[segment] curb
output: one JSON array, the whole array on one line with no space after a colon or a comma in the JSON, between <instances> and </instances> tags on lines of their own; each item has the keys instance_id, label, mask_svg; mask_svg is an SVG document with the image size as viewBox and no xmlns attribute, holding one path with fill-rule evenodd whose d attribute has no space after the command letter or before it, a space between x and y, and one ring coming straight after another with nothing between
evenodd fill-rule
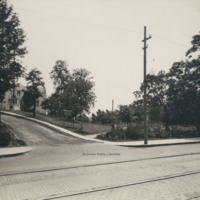
<instances>
[{"instance_id":1,"label":"curb","mask_svg":"<svg viewBox=\"0 0 200 200\"><path fill-rule=\"evenodd\" d=\"M196 141L194 141L180 142L164 143L158 144L160 143L154 144L145 144L147 145L143 144L123 144L123 142L120 143L120 145L117 141L116 143L107 141L103 143L105 144L116 145L116 146L127 147L132 148L130 147L139 148L147 148L151 147L166 146L178 145L191 144L196 144L200 143L200 139Z\"/></svg>"},{"instance_id":2,"label":"curb","mask_svg":"<svg viewBox=\"0 0 200 200\"><path fill-rule=\"evenodd\" d=\"M154 144L140 145L126 145L120 144L122 145L119 144L118 146L128 147L143 148L153 147L162 146L167 146L178 145L191 144L195 144L200 143L200 139L199 141L184 142L167 143L159 144Z\"/></svg>"},{"instance_id":3,"label":"curb","mask_svg":"<svg viewBox=\"0 0 200 200\"><path fill-rule=\"evenodd\" d=\"M10 157L19 155L27 153L31 151L33 149L30 147L25 146L27 147L16 147L4 148L0 148L0 158L5 157Z\"/></svg>"}]
</instances>

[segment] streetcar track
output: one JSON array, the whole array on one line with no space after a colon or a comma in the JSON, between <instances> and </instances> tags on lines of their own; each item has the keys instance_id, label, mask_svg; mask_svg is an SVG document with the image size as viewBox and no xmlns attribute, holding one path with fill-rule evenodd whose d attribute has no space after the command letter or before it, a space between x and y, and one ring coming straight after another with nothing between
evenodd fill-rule
<instances>
[{"instance_id":1,"label":"streetcar track","mask_svg":"<svg viewBox=\"0 0 200 200\"><path fill-rule=\"evenodd\" d=\"M109 165L118 164L127 163L143 161L154 160L160 159L164 159L176 157L180 157L187 156L196 155L200 154L200 152L196 152L198 153L181 154L177 155L164 156L149 158L138 159L132 160L119 161L113 162L109 162L93 164L83 165L74 166L64 167L55 168L47 169L34 170L30 171L17 172L4 174L0 174L0 177L6 176L21 175L26 174L41 173L53 171L65 170L72 169L82 168L91 167L100 166Z\"/></svg>"},{"instance_id":2,"label":"streetcar track","mask_svg":"<svg viewBox=\"0 0 200 200\"><path fill-rule=\"evenodd\" d=\"M200 171L191 171L189 172L180 174L170 175L158 177L153 178L148 180L144 180L136 182L129 183L125 184L118 185L107 187L102 188L92 189L85 191L74 193L69 194L59 195L52 197L46 197L41 200L50 200L64 198L75 196L88 194L92 193L105 191L110 190L121 188L133 186L138 185L150 183L159 181L163 181L167 180L181 177L194 175L196 174L200 174ZM194 197L191 199L187 199L190 200L195 199L200 197Z\"/></svg>"},{"instance_id":3,"label":"streetcar track","mask_svg":"<svg viewBox=\"0 0 200 200\"><path fill-rule=\"evenodd\" d=\"M185 200L191 200L200 198L200 196L195 196L197 197L193 197Z\"/></svg>"}]
</instances>

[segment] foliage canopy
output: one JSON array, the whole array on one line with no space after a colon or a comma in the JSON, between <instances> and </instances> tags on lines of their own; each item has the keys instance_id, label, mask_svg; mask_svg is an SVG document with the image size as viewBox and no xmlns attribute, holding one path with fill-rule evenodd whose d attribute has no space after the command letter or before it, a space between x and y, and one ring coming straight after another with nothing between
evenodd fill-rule
<instances>
[{"instance_id":1,"label":"foliage canopy","mask_svg":"<svg viewBox=\"0 0 200 200\"><path fill-rule=\"evenodd\" d=\"M20 28L20 22L17 15L13 10L12 6L9 6L6 0L2 0L1 2L0 0L0 89L1 87L0 94L0 100L2 101L4 97L6 90L7 92L10 88L15 87L15 81L23 74L24 70L24 69L21 64L20 59L21 58L27 53L26 49L23 45L25 41L25 36L24 32L22 28Z\"/></svg>"}]
</instances>

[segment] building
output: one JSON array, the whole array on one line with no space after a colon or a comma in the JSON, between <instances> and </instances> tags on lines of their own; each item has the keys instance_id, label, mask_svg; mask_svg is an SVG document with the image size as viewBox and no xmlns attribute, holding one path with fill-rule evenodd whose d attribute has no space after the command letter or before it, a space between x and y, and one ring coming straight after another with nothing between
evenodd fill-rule
<instances>
[{"instance_id":1,"label":"building","mask_svg":"<svg viewBox=\"0 0 200 200\"><path fill-rule=\"evenodd\" d=\"M1 106L2 110L21 110L21 106L22 100L24 93L26 90L26 86L19 84L14 90L12 89L6 92L5 97L3 101ZM41 87L39 87L39 89L42 95L42 97L39 97L39 98L36 103L36 113L41 113L46 114L46 110L43 109L41 105L42 103L46 98L46 92L45 88Z\"/></svg>"}]
</instances>

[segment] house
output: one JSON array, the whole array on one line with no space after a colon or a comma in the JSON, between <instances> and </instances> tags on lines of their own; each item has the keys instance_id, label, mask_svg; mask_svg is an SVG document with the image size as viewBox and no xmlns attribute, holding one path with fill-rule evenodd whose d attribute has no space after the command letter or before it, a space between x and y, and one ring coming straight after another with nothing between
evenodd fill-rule
<instances>
[{"instance_id":1,"label":"house","mask_svg":"<svg viewBox=\"0 0 200 200\"><path fill-rule=\"evenodd\" d=\"M21 110L21 106L22 100L24 93L26 90L26 86L19 84L14 90L12 89L6 92L5 97L3 101L1 106L2 110ZM41 113L46 114L46 110L43 109L41 105L42 103L46 98L46 92L45 88L41 87L39 87L39 89L42 95L42 97L39 97L39 98L36 103L36 113Z\"/></svg>"}]
</instances>

